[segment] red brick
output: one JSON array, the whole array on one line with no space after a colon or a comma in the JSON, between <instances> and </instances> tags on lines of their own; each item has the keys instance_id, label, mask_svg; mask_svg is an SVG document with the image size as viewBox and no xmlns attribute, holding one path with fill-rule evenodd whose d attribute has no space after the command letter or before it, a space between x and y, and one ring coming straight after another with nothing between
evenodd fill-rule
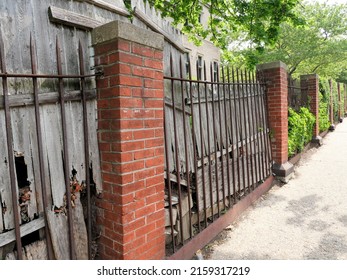
<instances>
[{"instance_id":1,"label":"red brick","mask_svg":"<svg viewBox=\"0 0 347 280\"><path fill-rule=\"evenodd\" d=\"M151 177L155 175L156 175L155 170L152 168L148 169L145 169L137 171L134 172L134 180L136 181L145 179L149 177Z\"/></svg>"},{"instance_id":2,"label":"red brick","mask_svg":"<svg viewBox=\"0 0 347 280\"><path fill-rule=\"evenodd\" d=\"M163 62L161 60L145 59L144 62L144 66L155 69L162 70L163 68Z\"/></svg>"},{"instance_id":3,"label":"red brick","mask_svg":"<svg viewBox=\"0 0 347 280\"><path fill-rule=\"evenodd\" d=\"M145 143L145 147L147 148L156 147L160 147L164 145L164 140L161 138L153 138L155 139L146 140Z\"/></svg>"},{"instance_id":4,"label":"red brick","mask_svg":"<svg viewBox=\"0 0 347 280\"><path fill-rule=\"evenodd\" d=\"M132 69L132 74L136 76L144 77L149 78L155 78L155 71L151 69L146 68L144 67L134 66Z\"/></svg>"},{"instance_id":5,"label":"red brick","mask_svg":"<svg viewBox=\"0 0 347 280\"><path fill-rule=\"evenodd\" d=\"M114 59L120 62L132 65L137 65L141 66L143 65L143 61L142 57L136 55L125 53L119 52L115 54L115 58Z\"/></svg>"},{"instance_id":6,"label":"red brick","mask_svg":"<svg viewBox=\"0 0 347 280\"><path fill-rule=\"evenodd\" d=\"M153 138L155 135L155 130L151 129L144 129L140 130L134 130L133 133L133 139L135 140L142 139Z\"/></svg>"},{"instance_id":7,"label":"red brick","mask_svg":"<svg viewBox=\"0 0 347 280\"><path fill-rule=\"evenodd\" d=\"M163 99L158 100L154 99L147 99L149 100L145 100L145 108L156 108L163 109L164 107L164 103Z\"/></svg>"},{"instance_id":8,"label":"red brick","mask_svg":"<svg viewBox=\"0 0 347 280\"><path fill-rule=\"evenodd\" d=\"M154 49L146 46L134 43L132 46L132 53L145 57L153 57L154 55Z\"/></svg>"},{"instance_id":9,"label":"red brick","mask_svg":"<svg viewBox=\"0 0 347 280\"><path fill-rule=\"evenodd\" d=\"M114 170L115 172L124 173L132 172L132 171L144 168L144 161L142 160L138 160L140 161L134 161L126 163L118 164L120 165L115 166Z\"/></svg>"},{"instance_id":10,"label":"red brick","mask_svg":"<svg viewBox=\"0 0 347 280\"><path fill-rule=\"evenodd\" d=\"M110 77L110 85L111 87L116 85L131 86L135 86L139 87L143 85L143 83L142 78L129 75L124 75L123 74L119 75Z\"/></svg>"},{"instance_id":11,"label":"red brick","mask_svg":"<svg viewBox=\"0 0 347 280\"><path fill-rule=\"evenodd\" d=\"M117 143L113 143L112 146L112 150L117 151L125 152L126 151L133 151L140 150L144 148L145 144L143 140L139 141L132 141Z\"/></svg>"},{"instance_id":12,"label":"red brick","mask_svg":"<svg viewBox=\"0 0 347 280\"><path fill-rule=\"evenodd\" d=\"M154 118L155 116L155 112L153 110L142 108L140 108L135 111L134 112L134 118L139 118L143 119Z\"/></svg>"},{"instance_id":13,"label":"red brick","mask_svg":"<svg viewBox=\"0 0 347 280\"><path fill-rule=\"evenodd\" d=\"M97 56L103 54L114 52L117 50L117 42L115 41L111 41L106 43L100 44L94 47L96 57Z\"/></svg>"},{"instance_id":14,"label":"red brick","mask_svg":"<svg viewBox=\"0 0 347 280\"><path fill-rule=\"evenodd\" d=\"M154 58L160 60L164 59L163 58L163 51L155 50L154 54Z\"/></svg>"},{"instance_id":15,"label":"red brick","mask_svg":"<svg viewBox=\"0 0 347 280\"><path fill-rule=\"evenodd\" d=\"M145 167L147 168L163 165L164 163L164 158L163 156L160 156L156 157L148 159L145 160Z\"/></svg>"}]
</instances>

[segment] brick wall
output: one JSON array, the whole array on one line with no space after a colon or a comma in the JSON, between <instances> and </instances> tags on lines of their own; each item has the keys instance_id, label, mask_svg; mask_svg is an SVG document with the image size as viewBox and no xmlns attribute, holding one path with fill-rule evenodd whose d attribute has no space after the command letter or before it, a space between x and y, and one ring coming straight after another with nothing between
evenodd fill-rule
<instances>
[{"instance_id":1,"label":"brick wall","mask_svg":"<svg viewBox=\"0 0 347 280\"><path fill-rule=\"evenodd\" d=\"M115 21L93 30L92 39L95 52L95 66L104 72L104 76L97 80L98 104L98 131L103 191L97 203L98 210L97 221L101 228L101 235L99 241L99 259L163 259L165 255L164 216L164 168L163 111L164 107L163 80L163 37L150 31L142 29L127 23Z\"/></svg>"}]
</instances>

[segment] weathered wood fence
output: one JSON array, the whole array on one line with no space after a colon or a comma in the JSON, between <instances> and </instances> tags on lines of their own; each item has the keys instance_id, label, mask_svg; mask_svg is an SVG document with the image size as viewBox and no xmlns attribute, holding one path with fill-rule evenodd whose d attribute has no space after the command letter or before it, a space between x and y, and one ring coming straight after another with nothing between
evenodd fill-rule
<instances>
[{"instance_id":1,"label":"weathered wood fence","mask_svg":"<svg viewBox=\"0 0 347 280\"><path fill-rule=\"evenodd\" d=\"M91 189L101 185L99 156L96 129L95 90L89 89L90 80L95 74L85 74L86 70L84 59L85 54L81 43L76 48L76 56L78 63L79 73L63 73L64 55L57 37L55 63L57 71L53 74L41 74L35 44L31 38L28 48L31 64L25 73L15 73L7 72L7 62L3 39L0 32L0 58L1 70L0 75L2 87L0 91L0 235L0 258L37 259L85 259L92 258L92 230ZM31 245L24 250L27 243Z\"/></svg>"},{"instance_id":2,"label":"weathered wood fence","mask_svg":"<svg viewBox=\"0 0 347 280\"><path fill-rule=\"evenodd\" d=\"M192 72L185 73L186 65L181 59L179 64L180 74L174 78L174 62L171 58L171 76L164 77L165 85L165 144L166 166L166 215L167 253L170 254L213 222L242 198L251 192L271 174L271 157L267 119L265 106L266 100L263 84L256 79L254 73L226 68L214 71L211 64L210 77L206 77L206 64L202 69L202 80L191 80Z\"/></svg>"}]
</instances>

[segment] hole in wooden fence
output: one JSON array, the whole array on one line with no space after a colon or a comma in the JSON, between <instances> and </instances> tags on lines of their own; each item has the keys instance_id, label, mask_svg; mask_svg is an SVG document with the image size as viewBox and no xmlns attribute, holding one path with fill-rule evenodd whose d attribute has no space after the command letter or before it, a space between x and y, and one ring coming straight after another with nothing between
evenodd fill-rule
<instances>
[{"instance_id":1,"label":"hole in wooden fence","mask_svg":"<svg viewBox=\"0 0 347 280\"><path fill-rule=\"evenodd\" d=\"M15 158L15 166L17 181L18 189L19 189L18 193L19 197L18 200L20 208L20 212L21 220L22 224L26 223L30 221L30 218L28 212L28 205L30 201L31 197L30 181L28 181L28 176L27 165L26 165L24 157L22 153L16 153Z\"/></svg>"}]
</instances>

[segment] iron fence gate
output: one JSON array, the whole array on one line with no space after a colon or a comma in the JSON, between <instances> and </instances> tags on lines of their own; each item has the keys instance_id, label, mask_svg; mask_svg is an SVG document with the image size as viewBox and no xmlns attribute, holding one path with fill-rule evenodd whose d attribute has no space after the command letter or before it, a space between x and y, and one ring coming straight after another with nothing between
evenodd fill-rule
<instances>
[{"instance_id":1,"label":"iron fence gate","mask_svg":"<svg viewBox=\"0 0 347 280\"><path fill-rule=\"evenodd\" d=\"M62 51L58 38L56 42L56 74L39 74L37 55L34 43L30 35L29 53L31 64L30 73L8 73L6 67L6 56L3 39L0 33L0 55L2 90L0 90L0 231L0 258L10 258L26 259L29 248L23 251L23 247L34 242L44 241L44 250L35 258L60 259L93 259L91 192L95 182L100 182L98 176L99 164L96 133L95 90L87 88L95 74L85 74L84 51L80 42L77 54L80 72L72 75L63 73ZM71 85L77 88L71 91Z\"/></svg>"},{"instance_id":2,"label":"iron fence gate","mask_svg":"<svg viewBox=\"0 0 347 280\"><path fill-rule=\"evenodd\" d=\"M210 77L207 77L207 68L205 64L197 66L197 77L205 78L200 80L192 79L190 63L183 63L181 57L175 66L171 55L170 64L170 75L164 77L165 99L165 122L166 194L165 198L166 224L166 243L167 255L171 255L195 236L206 228L240 200L251 192L267 178L271 175L271 154L266 107L266 98L263 83L259 82L254 73L226 67L220 71L215 65L211 64L210 69ZM179 73L174 77L174 68ZM184 73L186 68L188 72Z\"/></svg>"}]
</instances>

